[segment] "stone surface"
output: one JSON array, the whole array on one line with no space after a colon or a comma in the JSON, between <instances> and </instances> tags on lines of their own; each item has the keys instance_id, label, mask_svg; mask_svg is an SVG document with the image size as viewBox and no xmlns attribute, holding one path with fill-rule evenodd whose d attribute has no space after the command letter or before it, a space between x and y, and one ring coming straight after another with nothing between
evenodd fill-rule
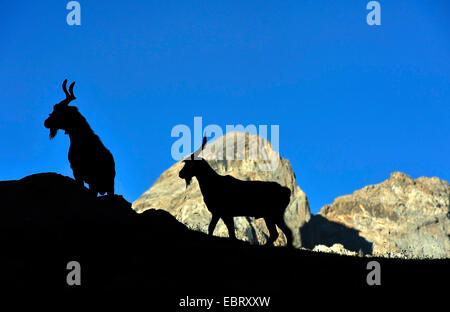
<instances>
[{"instance_id":1,"label":"stone surface","mask_svg":"<svg viewBox=\"0 0 450 312\"><path fill-rule=\"evenodd\" d=\"M320 252L330 253L334 253L342 255L346 255L355 256L358 254L356 252L350 251L344 248L345 247L341 244L334 244L330 247L328 247L324 245L318 245L313 248L313 251Z\"/></svg>"},{"instance_id":2,"label":"stone surface","mask_svg":"<svg viewBox=\"0 0 450 312\"><path fill-rule=\"evenodd\" d=\"M424 177L413 179L407 175L399 172L393 172L389 179L379 184L366 186L350 195L338 197L333 203L322 208L319 214L331 222L343 225L351 229L358 231L360 236L373 244L373 254L378 255L399 257L436 258L450 258L450 188L448 183L435 177L429 178ZM316 228L315 233L320 232L320 228Z\"/></svg>"},{"instance_id":3,"label":"stone surface","mask_svg":"<svg viewBox=\"0 0 450 312\"><path fill-rule=\"evenodd\" d=\"M299 229L311 216L307 199L305 194L297 184L295 175L288 160L281 158L279 154L273 150L269 142L255 135L238 132L232 132L206 145L205 149L201 154L215 171L222 175L228 174L238 179L247 180L274 181L291 189L291 201L285 213L285 221L294 233L294 246L300 247L301 242ZM206 233L211 216L204 203L203 198L196 179L192 180L190 186L186 188L185 181L178 177L178 173L185 164L180 160L163 173L150 188L133 203L133 208L139 213L151 208L166 210L190 228ZM236 238L256 244L265 244L269 234L263 219L255 219L251 217L235 217ZM214 235L228 237L228 232L221 219L215 230ZM260 159L272 159L273 163L279 162L276 170L270 170L262 165L268 165L269 161ZM284 235L280 235L274 245L285 245L286 239ZM234 196L224 192L223 196Z\"/></svg>"}]
</instances>

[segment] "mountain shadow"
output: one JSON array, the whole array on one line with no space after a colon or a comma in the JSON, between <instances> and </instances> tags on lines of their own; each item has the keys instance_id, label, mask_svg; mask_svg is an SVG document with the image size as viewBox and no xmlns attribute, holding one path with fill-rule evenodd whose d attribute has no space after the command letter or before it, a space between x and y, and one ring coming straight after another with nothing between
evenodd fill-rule
<instances>
[{"instance_id":1,"label":"mountain shadow","mask_svg":"<svg viewBox=\"0 0 450 312\"><path fill-rule=\"evenodd\" d=\"M311 249L320 244L330 247L334 244L338 243L343 245L348 250L358 252L362 251L363 254L372 254L373 248L373 244L359 235L359 231L348 227L339 223L331 221L321 215L313 215L310 220L300 228L300 234L303 247Z\"/></svg>"}]
</instances>

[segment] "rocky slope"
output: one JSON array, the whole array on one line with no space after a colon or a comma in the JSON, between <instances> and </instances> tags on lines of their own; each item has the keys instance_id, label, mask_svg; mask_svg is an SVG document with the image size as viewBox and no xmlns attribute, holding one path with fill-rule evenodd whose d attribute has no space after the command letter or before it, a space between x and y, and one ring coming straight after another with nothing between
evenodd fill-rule
<instances>
[{"instance_id":1,"label":"rocky slope","mask_svg":"<svg viewBox=\"0 0 450 312\"><path fill-rule=\"evenodd\" d=\"M208 144L201 154L216 172L222 175L228 174L242 180L275 181L282 185L290 188L292 192L290 203L285 214L285 221L294 233L294 246L300 246L301 242L298 230L311 216L307 199L305 194L298 186L289 161L282 158L279 154L272 150L270 143L255 135L238 132L232 132ZM151 187L133 203L133 208L139 213L151 208L167 210L180 221L192 229L198 230L206 233L211 216L204 203L197 181L193 179L191 185L186 189L185 181L179 178L178 173L184 165L181 160L163 173ZM256 244L264 244L269 234L263 220L249 217L236 217L235 222L236 234L238 238ZM264 155L266 160L273 156L279 160L278 167L272 171L268 170L260 165L269 163L256 159L253 155ZM227 237L228 233L225 224L220 220L213 235ZM284 234L280 236L274 245L284 245L286 241ZM234 196L224 192L223 196ZM261 144L252 144L259 141L261 139Z\"/></svg>"},{"instance_id":2,"label":"rocky slope","mask_svg":"<svg viewBox=\"0 0 450 312\"><path fill-rule=\"evenodd\" d=\"M330 222L345 226L359 233L360 239L364 239L372 244L373 254L380 255L415 257L450 258L450 188L448 183L435 177L431 178L424 177L413 179L407 175L399 172L394 172L389 179L379 184L367 186L348 195L336 198L333 203L322 208L319 215ZM318 237L323 236L325 226L316 224L315 229L310 229L309 237L321 241Z\"/></svg>"}]
</instances>

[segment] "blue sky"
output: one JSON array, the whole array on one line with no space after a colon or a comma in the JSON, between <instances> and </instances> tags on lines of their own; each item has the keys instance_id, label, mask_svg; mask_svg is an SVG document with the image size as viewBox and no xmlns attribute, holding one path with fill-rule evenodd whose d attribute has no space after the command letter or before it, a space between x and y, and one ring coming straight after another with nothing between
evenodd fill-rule
<instances>
[{"instance_id":1,"label":"blue sky","mask_svg":"<svg viewBox=\"0 0 450 312\"><path fill-rule=\"evenodd\" d=\"M174 163L169 150L176 139L170 137L171 129L179 123L193 127L193 116L202 116L204 125L216 124L224 128L228 124L280 125L280 154L291 161L300 187L307 193L313 213L338 196L350 193L366 185L382 182L394 171L402 171L414 177L434 175L449 181L450 31L450 1L381 1L381 26L367 26L367 1L121 1L81 1L81 26L69 26L66 22L66 1L0 1L0 143L0 180L17 179L33 173L53 171L72 176L67 157L69 138L61 133L51 142L43 123L55 103L63 99L61 83L65 78L76 81L74 102L104 143L112 152L116 161L116 192L133 201L152 185L161 173Z\"/></svg>"}]
</instances>

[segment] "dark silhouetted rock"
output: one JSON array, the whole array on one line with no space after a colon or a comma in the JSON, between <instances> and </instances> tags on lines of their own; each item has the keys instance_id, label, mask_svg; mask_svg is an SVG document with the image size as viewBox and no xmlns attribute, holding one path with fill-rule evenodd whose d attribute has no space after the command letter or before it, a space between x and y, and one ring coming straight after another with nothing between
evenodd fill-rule
<instances>
[{"instance_id":1,"label":"dark silhouetted rock","mask_svg":"<svg viewBox=\"0 0 450 312\"><path fill-rule=\"evenodd\" d=\"M188 294L192 296L215 296L221 298L225 295L260 296L265 295L272 297L272 310L280 311L281 298L289 303L297 301L299 292L304 293L310 288L316 292L319 287L357 287L366 286L367 264L369 260L379 261L382 268L382 285L395 287L421 284L440 285L433 280L437 277L448 280L448 262L444 260L405 260L346 256L289 248L256 246L243 241L234 241L191 230L166 211L159 209L149 209L139 214L132 209L130 203L120 196L93 197L87 189L76 184L74 180L54 173L31 175L20 180L0 182L0 197L2 204L0 223L0 274L2 286L18 290L21 295L30 292L44 292L54 297L61 291L74 295L79 291L87 291L97 295L100 290L120 289L122 294L127 290L143 292L150 307L165 305L168 311L177 310L176 301ZM81 268L81 286L70 286L66 283L67 265L71 261L79 261ZM333 251L343 251L335 246Z\"/></svg>"}]
</instances>

